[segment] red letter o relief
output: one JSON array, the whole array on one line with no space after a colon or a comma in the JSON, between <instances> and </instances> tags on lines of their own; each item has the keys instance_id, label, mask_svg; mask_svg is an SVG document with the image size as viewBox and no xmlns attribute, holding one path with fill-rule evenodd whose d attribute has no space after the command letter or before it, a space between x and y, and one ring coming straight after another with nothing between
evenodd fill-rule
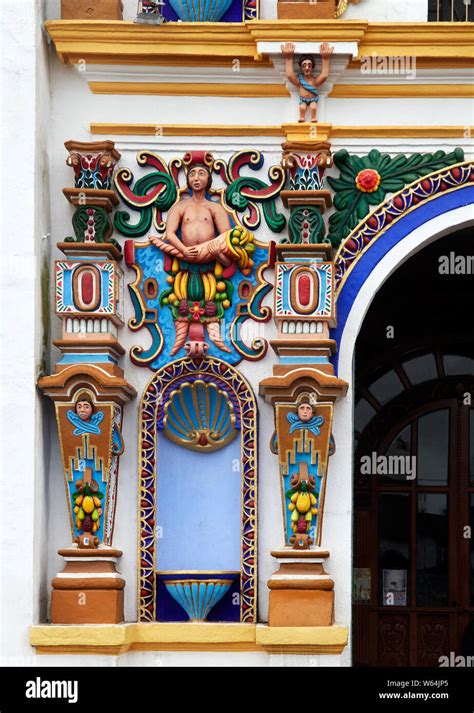
<instances>
[{"instance_id":1,"label":"red letter o relief","mask_svg":"<svg viewBox=\"0 0 474 713\"><path fill-rule=\"evenodd\" d=\"M292 271L290 279L290 300L293 310L297 313L304 315L308 315L314 313L317 308L319 300L319 278L317 272L304 266L300 266Z\"/></svg>"},{"instance_id":2,"label":"red letter o relief","mask_svg":"<svg viewBox=\"0 0 474 713\"><path fill-rule=\"evenodd\" d=\"M95 266L89 265L85 265L75 269L72 280L73 297L75 305L78 311L86 312L90 312L95 310L99 307L101 299L101 277L100 272Z\"/></svg>"}]
</instances>

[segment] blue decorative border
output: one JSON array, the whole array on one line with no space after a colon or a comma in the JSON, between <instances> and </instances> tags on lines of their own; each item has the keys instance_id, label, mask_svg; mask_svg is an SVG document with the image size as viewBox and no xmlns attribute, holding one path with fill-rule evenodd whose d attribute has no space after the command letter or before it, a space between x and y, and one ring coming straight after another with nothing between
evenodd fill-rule
<instances>
[{"instance_id":1,"label":"blue decorative border","mask_svg":"<svg viewBox=\"0 0 474 713\"><path fill-rule=\"evenodd\" d=\"M445 169L438 174L422 179L385 203L370 216L350 235L342 245L335 260L338 285L337 302L337 327L331 331L331 336L340 345L346 323L353 305L363 285L381 259L397 244L421 225L438 216L455 209L474 203L474 185L467 183L472 175L472 165L465 166L468 170L462 174L463 182L450 190L437 195L436 190L430 200L413 204L403 196L404 204L394 203L405 193L416 197L418 187L431 178L437 179L433 185L434 189L439 189L442 183L441 179L448 177L453 169ZM337 352L332 361L337 371L339 357ZM398 211L397 221L387 227ZM378 230L373 227L373 220L377 220ZM365 234L370 231L371 235L370 241ZM406 213L396 209L404 207ZM385 219L381 225L382 214ZM382 236L382 224L385 229ZM386 216L392 217L387 221Z\"/></svg>"}]
</instances>

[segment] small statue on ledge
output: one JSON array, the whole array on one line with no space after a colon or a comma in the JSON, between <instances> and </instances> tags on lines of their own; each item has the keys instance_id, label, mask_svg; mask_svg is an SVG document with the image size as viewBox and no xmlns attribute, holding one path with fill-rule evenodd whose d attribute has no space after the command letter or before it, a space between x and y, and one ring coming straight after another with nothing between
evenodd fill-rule
<instances>
[{"instance_id":1,"label":"small statue on ledge","mask_svg":"<svg viewBox=\"0 0 474 713\"><path fill-rule=\"evenodd\" d=\"M313 72L315 65L315 61L313 55L302 55L298 62L301 70L296 77L293 62L295 47L294 43L288 42L281 46L282 53L286 60L285 65L286 73L289 81L294 85L299 88L300 96L299 115L300 113L299 122L305 122L307 109L310 108L311 120L313 123L317 121L317 103L319 100L319 93L317 88L327 80L329 73L330 58L334 50L327 42L320 45L320 53L322 60L322 68L319 76L314 76Z\"/></svg>"}]
</instances>

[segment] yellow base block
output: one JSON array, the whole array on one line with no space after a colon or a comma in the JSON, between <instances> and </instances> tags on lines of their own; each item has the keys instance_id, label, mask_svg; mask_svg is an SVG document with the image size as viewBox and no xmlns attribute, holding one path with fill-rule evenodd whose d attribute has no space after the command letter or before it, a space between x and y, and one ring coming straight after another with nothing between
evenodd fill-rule
<instances>
[{"instance_id":1,"label":"yellow base block","mask_svg":"<svg viewBox=\"0 0 474 713\"><path fill-rule=\"evenodd\" d=\"M326 627L271 627L259 625L256 631L256 642L270 653L333 654L340 654L348 643L348 627L335 625Z\"/></svg>"},{"instance_id":2,"label":"yellow base block","mask_svg":"<svg viewBox=\"0 0 474 713\"><path fill-rule=\"evenodd\" d=\"M309 653L339 654L348 642L348 628L343 626L321 627L269 627L265 625L230 623L126 623L114 625L41 625L30 627L30 642L38 654L101 654L116 655L135 650L172 651L223 651L272 652Z\"/></svg>"}]
</instances>

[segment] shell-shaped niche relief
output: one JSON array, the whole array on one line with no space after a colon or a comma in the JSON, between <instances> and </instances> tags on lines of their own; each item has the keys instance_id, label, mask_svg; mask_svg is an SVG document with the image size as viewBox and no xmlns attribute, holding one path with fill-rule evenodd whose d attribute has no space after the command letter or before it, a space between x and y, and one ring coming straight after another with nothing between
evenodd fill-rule
<instances>
[{"instance_id":1,"label":"shell-shaped niche relief","mask_svg":"<svg viewBox=\"0 0 474 713\"><path fill-rule=\"evenodd\" d=\"M170 440L188 449L199 451L215 451L225 446L235 438L239 431L236 425L236 419L233 405L227 393L212 383L197 380L193 382L181 384L179 388L173 391L164 409L164 432Z\"/></svg>"}]
</instances>

